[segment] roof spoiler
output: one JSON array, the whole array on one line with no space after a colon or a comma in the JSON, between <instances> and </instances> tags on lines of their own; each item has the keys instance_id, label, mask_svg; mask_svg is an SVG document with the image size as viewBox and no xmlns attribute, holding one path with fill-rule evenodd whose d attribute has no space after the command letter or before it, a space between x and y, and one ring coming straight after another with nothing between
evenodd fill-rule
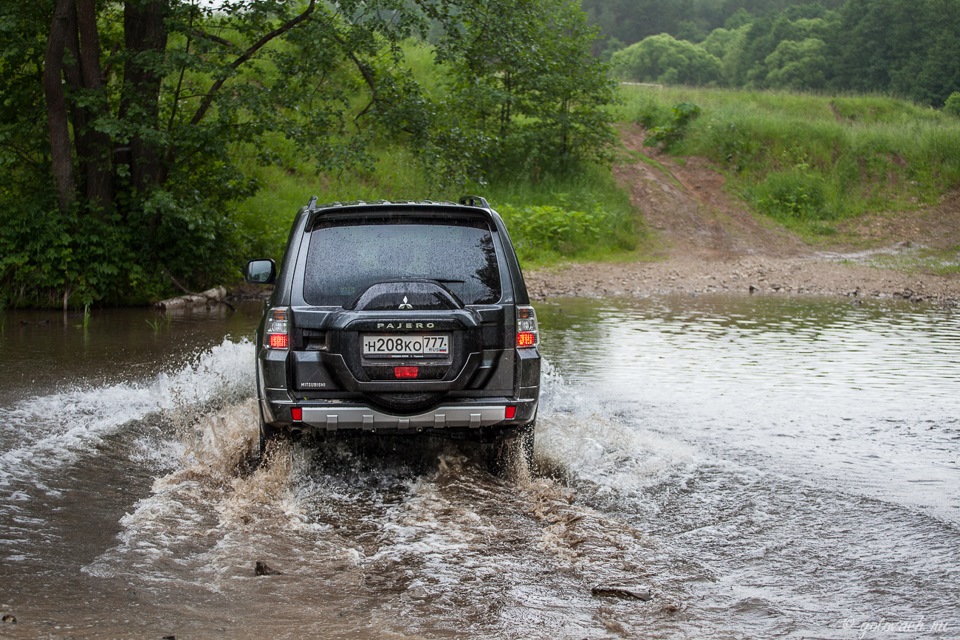
<instances>
[{"instance_id":1,"label":"roof spoiler","mask_svg":"<svg viewBox=\"0 0 960 640\"><path fill-rule=\"evenodd\" d=\"M483 208L488 209L490 208L488 203L482 196L469 195L459 198L459 204L463 205Z\"/></svg>"}]
</instances>

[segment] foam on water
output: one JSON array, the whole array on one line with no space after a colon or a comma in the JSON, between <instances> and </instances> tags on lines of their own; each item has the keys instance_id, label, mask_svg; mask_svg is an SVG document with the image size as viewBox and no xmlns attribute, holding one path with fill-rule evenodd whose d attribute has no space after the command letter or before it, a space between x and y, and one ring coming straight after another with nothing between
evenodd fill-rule
<instances>
[{"instance_id":1,"label":"foam on water","mask_svg":"<svg viewBox=\"0 0 960 640\"><path fill-rule=\"evenodd\" d=\"M0 408L0 424L4 425L5 450L0 455L0 488L13 480L40 479L73 462L129 423L160 412L175 413L183 408L251 396L253 389L253 346L247 339L236 343L225 339L219 346L203 353L173 373L160 373L151 381L123 383L105 387L69 390L46 396L29 398L10 408Z\"/></svg>"},{"instance_id":2,"label":"foam on water","mask_svg":"<svg viewBox=\"0 0 960 640\"><path fill-rule=\"evenodd\" d=\"M620 503L634 499L646 488L673 470L685 468L699 463L702 459L695 446L653 429L654 425L638 419L636 415L624 414L608 400L590 394L587 389L568 384L557 369L545 362L542 402L538 418L536 452L539 459L546 467L556 467L582 490L591 487L592 499L596 501Z\"/></svg>"}]
</instances>

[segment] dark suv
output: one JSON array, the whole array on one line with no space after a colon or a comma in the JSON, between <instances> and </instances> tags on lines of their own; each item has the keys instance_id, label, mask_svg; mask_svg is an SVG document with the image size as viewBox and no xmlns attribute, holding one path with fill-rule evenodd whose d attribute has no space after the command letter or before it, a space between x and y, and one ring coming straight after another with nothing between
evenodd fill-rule
<instances>
[{"instance_id":1,"label":"dark suv","mask_svg":"<svg viewBox=\"0 0 960 640\"><path fill-rule=\"evenodd\" d=\"M503 221L483 198L471 196L454 203L424 202L384 202L317 205L315 197L295 218L279 273L273 260L254 260L247 264L246 279L251 283L276 284L257 333L257 388L261 420L261 452L271 438L290 432L430 432L476 438L490 445L500 457L519 451L530 461L540 385L538 327L515 253Z\"/></svg>"}]
</instances>

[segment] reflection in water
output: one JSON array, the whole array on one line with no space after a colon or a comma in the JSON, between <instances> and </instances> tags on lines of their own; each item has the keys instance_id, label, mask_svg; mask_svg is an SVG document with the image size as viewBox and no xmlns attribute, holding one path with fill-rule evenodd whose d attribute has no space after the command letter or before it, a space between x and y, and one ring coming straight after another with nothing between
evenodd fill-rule
<instances>
[{"instance_id":1,"label":"reflection in water","mask_svg":"<svg viewBox=\"0 0 960 640\"><path fill-rule=\"evenodd\" d=\"M803 474L820 473L881 497L893 491L902 501L923 505L953 520L960 520L960 478L957 474L960 359L960 317L949 311L890 305L857 306L839 302L760 298L685 298L611 306L559 300L538 310L549 339L544 341L544 351L560 370L644 417L643 421L684 440L734 447L739 457L748 453L777 459L777 464Z\"/></svg>"},{"instance_id":2,"label":"reflection in water","mask_svg":"<svg viewBox=\"0 0 960 640\"><path fill-rule=\"evenodd\" d=\"M235 313L222 305L201 309L162 313L152 309L126 309L94 310L85 324L82 314L29 311L0 311L0 383L0 406L11 404L23 398L94 385L138 381L149 378L162 369L181 367L183 362L222 342L225 336L235 340L252 335L262 308L259 302L250 301L239 304Z\"/></svg>"},{"instance_id":3,"label":"reflection in water","mask_svg":"<svg viewBox=\"0 0 960 640\"><path fill-rule=\"evenodd\" d=\"M927 637L952 637L960 627L953 594L960 575L958 451L958 317L949 311L765 298L679 298L625 303L557 300L538 306L547 365L536 452L541 475L508 482L489 476L468 444L430 439L386 439L375 449L347 442L283 447L268 468L252 466L257 414L252 397L253 328L257 314L172 320L157 340L148 313L102 314L86 332L69 325L4 325L3 357L23 343L36 343L36 387L24 381L22 366L0 372L10 384L0 404L0 607L19 618L12 637L465 637L542 638L669 637L859 637L864 626L887 621L925 626ZM596 597L592 588L622 585L652 590L650 602ZM897 639L903 634L873 629L869 637ZM257 576L258 560L276 572Z\"/></svg>"}]
</instances>

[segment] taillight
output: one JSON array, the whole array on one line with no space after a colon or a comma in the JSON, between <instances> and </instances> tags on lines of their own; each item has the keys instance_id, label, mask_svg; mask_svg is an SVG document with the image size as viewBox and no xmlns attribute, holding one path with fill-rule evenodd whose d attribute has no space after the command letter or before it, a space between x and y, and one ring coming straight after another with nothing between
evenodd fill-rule
<instances>
[{"instance_id":1,"label":"taillight","mask_svg":"<svg viewBox=\"0 0 960 640\"><path fill-rule=\"evenodd\" d=\"M274 349L288 349L290 345L289 343L288 322L288 308L274 308L269 311L265 325L265 342L268 347Z\"/></svg>"},{"instance_id":2,"label":"taillight","mask_svg":"<svg viewBox=\"0 0 960 640\"><path fill-rule=\"evenodd\" d=\"M530 348L535 347L538 343L538 325L535 310L529 306L516 306L517 324L517 348Z\"/></svg>"}]
</instances>

